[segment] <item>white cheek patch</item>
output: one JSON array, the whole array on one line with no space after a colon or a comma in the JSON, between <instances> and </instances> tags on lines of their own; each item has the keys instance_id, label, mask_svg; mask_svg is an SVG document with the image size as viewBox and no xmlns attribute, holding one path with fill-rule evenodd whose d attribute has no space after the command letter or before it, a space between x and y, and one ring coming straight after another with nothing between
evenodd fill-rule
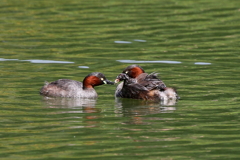
<instances>
[{"instance_id":1,"label":"white cheek patch","mask_svg":"<svg viewBox=\"0 0 240 160\"><path fill-rule=\"evenodd\" d=\"M104 80L103 83L106 84L108 83Z\"/></svg>"}]
</instances>

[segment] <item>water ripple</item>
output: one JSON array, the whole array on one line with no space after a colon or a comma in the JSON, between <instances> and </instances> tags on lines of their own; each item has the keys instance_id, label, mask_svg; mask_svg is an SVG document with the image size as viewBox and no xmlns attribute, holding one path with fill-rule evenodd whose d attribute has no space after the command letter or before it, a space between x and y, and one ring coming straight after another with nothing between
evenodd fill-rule
<instances>
[{"instance_id":1,"label":"water ripple","mask_svg":"<svg viewBox=\"0 0 240 160\"><path fill-rule=\"evenodd\" d=\"M139 42L146 42L146 40L134 39L134 41Z\"/></svg>"},{"instance_id":2,"label":"water ripple","mask_svg":"<svg viewBox=\"0 0 240 160\"><path fill-rule=\"evenodd\" d=\"M46 60L24 60L14 59L10 59L0 58L0 61L28 61L32 63L62 63L63 65L63 63L67 64L71 63L75 63L76 62L62 61ZM85 67L87 66L82 66Z\"/></svg>"},{"instance_id":3,"label":"water ripple","mask_svg":"<svg viewBox=\"0 0 240 160\"><path fill-rule=\"evenodd\" d=\"M127 41L114 41L114 43L129 44L133 42Z\"/></svg>"},{"instance_id":4,"label":"water ripple","mask_svg":"<svg viewBox=\"0 0 240 160\"><path fill-rule=\"evenodd\" d=\"M8 59L0 58L0 61L15 61L19 59Z\"/></svg>"},{"instance_id":5,"label":"water ripple","mask_svg":"<svg viewBox=\"0 0 240 160\"><path fill-rule=\"evenodd\" d=\"M24 61L28 61L32 63L65 63L70 64L68 63L73 63L75 62L61 61L47 60L21 60Z\"/></svg>"},{"instance_id":6,"label":"water ripple","mask_svg":"<svg viewBox=\"0 0 240 160\"><path fill-rule=\"evenodd\" d=\"M86 69L91 67L85 66L78 66L78 68L83 68Z\"/></svg>"},{"instance_id":7,"label":"water ripple","mask_svg":"<svg viewBox=\"0 0 240 160\"><path fill-rule=\"evenodd\" d=\"M211 63L203 62L196 62L193 64L200 65L211 65Z\"/></svg>"},{"instance_id":8,"label":"water ripple","mask_svg":"<svg viewBox=\"0 0 240 160\"><path fill-rule=\"evenodd\" d=\"M129 60L117 60L118 62L125 63L162 63L175 64L179 64L183 62L178 61L143 61Z\"/></svg>"}]
</instances>

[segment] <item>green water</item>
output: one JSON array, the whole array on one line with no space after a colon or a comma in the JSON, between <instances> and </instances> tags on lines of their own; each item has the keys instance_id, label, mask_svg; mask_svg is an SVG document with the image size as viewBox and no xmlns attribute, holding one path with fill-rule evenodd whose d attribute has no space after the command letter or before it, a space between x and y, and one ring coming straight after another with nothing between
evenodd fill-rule
<instances>
[{"instance_id":1,"label":"green water","mask_svg":"<svg viewBox=\"0 0 240 160\"><path fill-rule=\"evenodd\" d=\"M175 0L161 1L154 0L102 1L87 1L71 0L67 1L25 0L0 0L0 83L0 159L52 159L160 159L164 160L181 159L239 159L240 134L239 123L239 91L240 67L239 63L240 25L240 0L206 0L192 1L188 0L180 1ZM75 99L45 99L38 94L45 81L52 81L62 78L72 79L81 81L89 73L98 71L104 73L108 79L113 80L124 68L133 63L139 64L149 73L156 71L160 73L161 78L167 86L176 87L181 98L175 105L166 106L139 100L119 99L114 98L115 86L107 85L96 87L99 97L96 101L82 101Z\"/></svg>"}]
</instances>

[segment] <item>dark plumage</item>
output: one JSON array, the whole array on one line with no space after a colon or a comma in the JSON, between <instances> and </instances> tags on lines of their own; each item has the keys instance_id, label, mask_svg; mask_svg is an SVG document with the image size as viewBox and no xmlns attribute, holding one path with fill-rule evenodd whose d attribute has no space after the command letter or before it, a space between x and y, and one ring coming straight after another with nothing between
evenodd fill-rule
<instances>
[{"instance_id":1,"label":"dark plumage","mask_svg":"<svg viewBox=\"0 0 240 160\"><path fill-rule=\"evenodd\" d=\"M117 87L115 94L116 97L129 98L137 99L152 100L157 101L155 100L173 99L177 99L178 97L176 91L172 88L167 88L163 81L158 78L157 73L153 73L149 74L145 73L143 69L140 66L136 65L131 65L124 69L122 73L118 75L115 81L115 83L122 81Z\"/></svg>"}]
</instances>

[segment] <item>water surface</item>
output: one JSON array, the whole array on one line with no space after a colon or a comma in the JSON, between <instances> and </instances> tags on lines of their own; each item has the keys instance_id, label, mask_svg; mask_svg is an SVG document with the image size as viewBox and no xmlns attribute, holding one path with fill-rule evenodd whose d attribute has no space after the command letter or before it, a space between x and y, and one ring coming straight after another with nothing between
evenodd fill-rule
<instances>
[{"instance_id":1,"label":"water surface","mask_svg":"<svg viewBox=\"0 0 240 160\"><path fill-rule=\"evenodd\" d=\"M218 0L180 1L173 0L167 1L144 0L136 1L132 0L126 1L78 1L74 0L66 1L29 1L1 0L0 5L1 30L0 39L0 60L1 76L0 103L1 114L0 139L0 159L7 159L145 159L239 159L240 138L239 133L239 71L240 67L239 63L240 7L240 2L236 0L216 1ZM45 81L52 81L62 78L66 78L81 81L89 73L98 71L104 73L108 79L114 80L119 73L130 64L137 64L143 67L147 73L157 72L166 85L177 88L180 99L176 104L153 103L139 100L123 99L115 99L114 94L115 86L106 85L95 87L100 97L96 100L86 100L66 98L46 99L38 94Z\"/></svg>"}]
</instances>

